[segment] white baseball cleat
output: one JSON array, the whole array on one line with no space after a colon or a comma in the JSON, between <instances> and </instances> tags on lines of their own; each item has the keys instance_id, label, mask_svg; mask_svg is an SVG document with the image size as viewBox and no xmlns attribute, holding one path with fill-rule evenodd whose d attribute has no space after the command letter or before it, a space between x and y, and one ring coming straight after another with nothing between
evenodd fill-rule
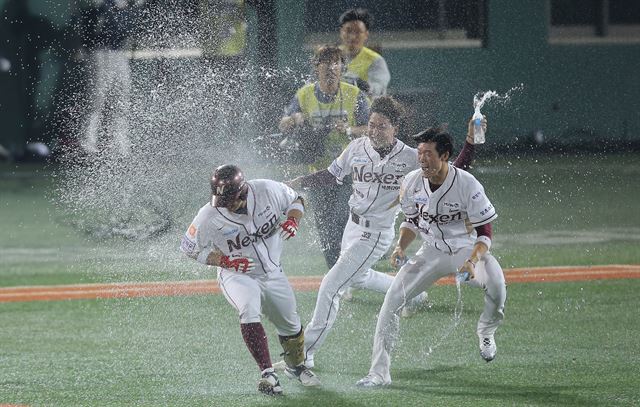
<instances>
[{"instance_id":1,"label":"white baseball cleat","mask_svg":"<svg viewBox=\"0 0 640 407\"><path fill-rule=\"evenodd\" d=\"M302 364L294 368L291 368L287 366L284 371L286 376L292 379L296 378L300 381L303 386L308 387L313 387L320 386L321 383L317 375L310 370L303 364Z\"/></svg>"},{"instance_id":2,"label":"white baseball cleat","mask_svg":"<svg viewBox=\"0 0 640 407\"><path fill-rule=\"evenodd\" d=\"M371 373L359 380L356 384L356 386L364 388L372 388L385 386L391 384L391 380L386 382L378 376Z\"/></svg>"},{"instance_id":3,"label":"white baseball cleat","mask_svg":"<svg viewBox=\"0 0 640 407\"><path fill-rule=\"evenodd\" d=\"M266 368L262 373L262 377L258 383L258 391L264 394L273 396L282 395L283 391L278 378L273 368Z\"/></svg>"},{"instance_id":4,"label":"white baseball cleat","mask_svg":"<svg viewBox=\"0 0 640 407\"><path fill-rule=\"evenodd\" d=\"M409 303L405 306L403 308L401 312L401 317L406 318L410 317L414 315L418 312L424 309L430 308L431 306L426 292L423 292L409 301Z\"/></svg>"},{"instance_id":5,"label":"white baseball cleat","mask_svg":"<svg viewBox=\"0 0 640 407\"><path fill-rule=\"evenodd\" d=\"M495 358L497 351L495 340L493 335L485 336L479 335L479 342L480 354L483 359L487 362L491 361Z\"/></svg>"},{"instance_id":6,"label":"white baseball cleat","mask_svg":"<svg viewBox=\"0 0 640 407\"><path fill-rule=\"evenodd\" d=\"M276 372L284 372L287 366L284 360L283 360L276 362L272 365ZM304 362L304 366L310 369L314 368L314 364L313 355L308 355Z\"/></svg>"}]
</instances>

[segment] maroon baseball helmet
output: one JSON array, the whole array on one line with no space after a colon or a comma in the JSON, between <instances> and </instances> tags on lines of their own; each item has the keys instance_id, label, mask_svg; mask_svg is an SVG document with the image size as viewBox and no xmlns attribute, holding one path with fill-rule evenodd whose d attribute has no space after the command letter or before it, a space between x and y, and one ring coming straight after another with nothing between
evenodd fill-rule
<instances>
[{"instance_id":1,"label":"maroon baseball helmet","mask_svg":"<svg viewBox=\"0 0 640 407\"><path fill-rule=\"evenodd\" d=\"M247 188L245 178L240 168L231 164L227 164L216 168L210 181L212 194L212 200L211 202L214 207L228 207L234 202L241 197Z\"/></svg>"}]
</instances>

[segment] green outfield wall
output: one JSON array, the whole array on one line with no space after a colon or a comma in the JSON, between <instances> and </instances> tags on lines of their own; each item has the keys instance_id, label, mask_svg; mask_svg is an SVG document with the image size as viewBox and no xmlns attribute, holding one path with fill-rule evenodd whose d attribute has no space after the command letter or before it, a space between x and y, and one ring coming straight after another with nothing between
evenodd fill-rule
<instances>
[{"instance_id":1,"label":"green outfield wall","mask_svg":"<svg viewBox=\"0 0 640 407\"><path fill-rule=\"evenodd\" d=\"M415 116L413 126L418 127L447 122L455 133L463 133L465 123L472 113L472 96L479 91L493 90L503 93L522 84L522 89L514 92L509 103L502 105L490 102L482 111L490 117L491 142L506 144L528 137L540 129L546 140L571 143L609 141L613 143L640 141L640 50L640 36L617 40L598 39L568 42L549 41L549 1L516 2L505 0L488 0L486 4L486 32L481 45L465 46L440 44L436 46L403 47L401 40L395 46L380 50L388 63L392 76L389 93L397 96L411 106ZM304 40L308 35L304 22L309 8L303 1L274 0L276 9L274 54L278 67L302 74L309 72L309 43ZM14 146L22 144L35 131L23 114L23 104L28 103L20 84L9 74L0 72L0 143ZM51 53L42 52L40 82L37 88L37 124L40 131L46 130L48 113L53 107L52 90L61 65ZM47 18L57 27L63 26L69 18L70 1L53 2L46 0L32 0L27 3L33 13ZM349 4L336 0L322 2L322 13L337 17ZM249 55L255 55L261 31L249 26L250 38ZM256 22L255 1L250 1L247 8L249 25ZM395 15L386 13L389 19L418 18L409 11ZM366 3L375 14L377 5L389 7L381 0ZM0 8L4 9L9 0L0 0ZM370 40L375 43L377 33L374 29ZM280 97L277 104L287 99Z\"/></svg>"}]
</instances>

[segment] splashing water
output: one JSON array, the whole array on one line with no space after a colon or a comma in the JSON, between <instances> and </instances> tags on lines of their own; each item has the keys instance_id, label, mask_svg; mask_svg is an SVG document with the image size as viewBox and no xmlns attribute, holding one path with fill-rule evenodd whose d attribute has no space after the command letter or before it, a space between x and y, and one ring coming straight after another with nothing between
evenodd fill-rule
<instances>
[{"instance_id":1,"label":"splashing water","mask_svg":"<svg viewBox=\"0 0 640 407\"><path fill-rule=\"evenodd\" d=\"M428 349L424 352L423 352L425 356L431 356L435 349L439 348L446 340L458 327L462 319L463 306L464 306L462 297L461 282L466 280L459 278L459 274L456 270L455 278L455 282L457 293L457 297L456 304L454 310L452 324L447 328L439 339L437 339L433 345L428 347Z\"/></svg>"},{"instance_id":2,"label":"splashing water","mask_svg":"<svg viewBox=\"0 0 640 407\"><path fill-rule=\"evenodd\" d=\"M114 98L115 89L104 106L103 114L96 126L98 142L91 152L84 147L96 86L104 81L96 75L90 59L64 73L67 82L86 84L68 88L69 101L64 107L65 117L59 118L60 126L69 142L59 146L60 166L54 170L55 190L50 198L60 210L60 221L84 233L89 240L100 240L90 258L98 258L105 251L116 246L115 251L134 260L128 264L98 265L101 271L125 274L139 266L154 273L172 273L185 261L177 249L180 237L201 206L209 200L208 179L214 167L231 162L241 166L248 178L290 179L303 173L302 168L290 168L288 175L274 164L274 158L262 143L250 142L251 137L271 132L261 126L270 126L259 116L269 101L261 100L255 84L275 95L280 91L283 83L300 87L307 78L288 70L274 70L250 65L246 61L194 55L193 51L202 45L198 38L208 34L189 23L192 19L174 15L181 9L158 3L157 7L146 11L144 30L134 42L138 48L120 51L127 56L130 70L130 89L124 97ZM119 131L117 112L125 111L126 131ZM129 148L123 149L119 142L124 132Z\"/></svg>"},{"instance_id":3,"label":"splashing water","mask_svg":"<svg viewBox=\"0 0 640 407\"><path fill-rule=\"evenodd\" d=\"M509 102L511 97L515 92L519 92L524 89L524 85L522 83L510 89L503 95L500 94L496 91L491 90L483 92L479 92L475 95L473 99L473 103L474 109L479 110L483 107L485 103L491 99L497 99L497 102L503 105Z\"/></svg>"}]
</instances>

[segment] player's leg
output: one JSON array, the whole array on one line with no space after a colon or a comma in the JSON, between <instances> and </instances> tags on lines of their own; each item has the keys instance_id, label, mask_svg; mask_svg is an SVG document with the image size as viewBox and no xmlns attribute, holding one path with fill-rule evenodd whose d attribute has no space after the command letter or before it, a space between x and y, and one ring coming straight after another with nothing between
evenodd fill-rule
<instances>
[{"instance_id":1,"label":"player's leg","mask_svg":"<svg viewBox=\"0 0 640 407\"><path fill-rule=\"evenodd\" d=\"M399 315L403 307L413 298L428 288L436 281L445 275L450 273L448 265L449 260L441 253L434 249L423 246L410 261L400 269L386 295L381 309L379 313L375 331L371 367L368 375L357 383L361 387L374 387L391 383L390 370L390 356L399 334Z\"/></svg>"},{"instance_id":2,"label":"player's leg","mask_svg":"<svg viewBox=\"0 0 640 407\"><path fill-rule=\"evenodd\" d=\"M393 277L387 274L375 271L371 268L369 268L354 276L351 281L350 288L362 289L366 289L382 293L386 293L390 286L393 280ZM353 243L353 238L360 238L357 235L353 236L344 236L340 245L344 248L349 248ZM390 241L385 250L388 250L394 235L394 229L390 228L384 235L384 241ZM391 235L391 239L387 238Z\"/></svg>"},{"instance_id":3,"label":"player's leg","mask_svg":"<svg viewBox=\"0 0 640 407\"><path fill-rule=\"evenodd\" d=\"M228 302L236 309L239 315L241 333L247 348L256 362L261 372L261 378L258 384L258 390L266 394L282 394L282 389L272 366L268 346L267 336L261 321L261 287L254 278L245 274L240 274L218 269L218 280L220 288Z\"/></svg>"},{"instance_id":4,"label":"player's leg","mask_svg":"<svg viewBox=\"0 0 640 407\"><path fill-rule=\"evenodd\" d=\"M340 228L340 223L344 227L345 218L348 212L341 213L334 209L333 204L328 206L328 202L337 203L337 186L332 186L334 185L316 188L310 191L310 205L313 209L314 222L320 243L320 247L324 256L328 268L332 268L339 256L340 252L340 243L343 229Z\"/></svg>"},{"instance_id":5,"label":"player's leg","mask_svg":"<svg viewBox=\"0 0 640 407\"><path fill-rule=\"evenodd\" d=\"M296 299L293 291L284 273L272 273L260 280L264 286L263 293L264 297L262 306L263 314L275 325L283 351L284 361L284 366L280 366L290 378L296 378L305 386L320 386L320 381L317 376L304 365L304 333L297 310ZM274 368L279 369L276 365L282 362L274 363Z\"/></svg>"},{"instance_id":6,"label":"player's leg","mask_svg":"<svg viewBox=\"0 0 640 407\"><path fill-rule=\"evenodd\" d=\"M497 348L494 336L497 329L502 322L504 317L504 308L507 294L506 289L506 284L503 271L499 263L490 253L486 253L478 263L475 271L477 283L484 289L485 294L483 311L478 321L477 328L481 356L488 362L494 359L497 352Z\"/></svg>"},{"instance_id":7,"label":"player's leg","mask_svg":"<svg viewBox=\"0 0 640 407\"><path fill-rule=\"evenodd\" d=\"M305 331L306 359L312 358L314 354L321 346L332 327L339 309L340 297L346 287L351 286L353 279L370 268L386 251L393 237L389 231L371 231L361 227L350 221L344 231L343 242L343 250L336 264L323 278L318 294L313 316Z\"/></svg>"}]
</instances>

